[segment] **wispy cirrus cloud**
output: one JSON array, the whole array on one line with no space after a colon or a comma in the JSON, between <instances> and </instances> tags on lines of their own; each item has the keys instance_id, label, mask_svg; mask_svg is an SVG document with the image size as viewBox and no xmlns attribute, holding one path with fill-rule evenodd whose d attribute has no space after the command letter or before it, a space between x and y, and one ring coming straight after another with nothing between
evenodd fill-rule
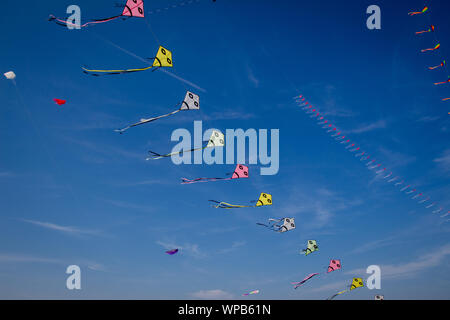
<instances>
[{"instance_id":1,"label":"wispy cirrus cloud","mask_svg":"<svg viewBox=\"0 0 450 320\"><path fill-rule=\"evenodd\" d=\"M198 299L214 300L217 299L225 299L223 300L233 299L233 295L232 294L220 289L215 289L211 290L201 290L196 292L190 293L191 296Z\"/></svg>"},{"instance_id":2,"label":"wispy cirrus cloud","mask_svg":"<svg viewBox=\"0 0 450 320\"><path fill-rule=\"evenodd\" d=\"M380 265L381 270L381 274L383 278L405 278L413 276L427 269L434 267L439 266L447 256L450 256L450 244L447 244L433 251L421 256L415 260L407 262L394 265ZM349 270L346 274L363 274L367 271L364 269Z\"/></svg>"},{"instance_id":3,"label":"wispy cirrus cloud","mask_svg":"<svg viewBox=\"0 0 450 320\"><path fill-rule=\"evenodd\" d=\"M24 222L28 223L44 228L61 232L72 235L85 235L98 236L102 235L102 232L97 230L92 230L82 229L70 226L65 226L54 224L55 223L36 221L34 220L20 219Z\"/></svg>"},{"instance_id":4,"label":"wispy cirrus cloud","mask_svg":"<svg viewBox=\"0 0 450 320\"><path fill-rule=\"evenodd\" d=\"M251 69L249 65L246 65L247 76L249 81L252 83L255 88L258 88L259 86L259 81L254 74L253 70Z\"/></svg>"},{"instance_id":5,"label":"wispy cirrus cloud","mask_svg":"<svg viewBox=\"0 0 450 320\"><path fill-rule=\"evenodd\" d=\"M378 121L370 123L362 124L358 127L352 130L346 131L344 131L345 133L350 134L358 134L373 131L378 129L382 129L387 127L387 121L383 119L378 120Z\"/></svg>"},{"instance_id":6,"label":"wispy cirrus cloud","mask_svg":"<svg viewBox=\"0 0 450 320\"><path fill-rule=\"evenodd\" d=\"M33 263L51 263L62 264L63 262L62 260L58 259L40 257L28 255L18 254L0 254L0 262L4 263L9 262Z\"/></svg>"},{"instance_id":7,"label":"wispy cirrus cloud","mask_svg":"<svg viewBox=\"0 0 450 320\"><path fill-rule=\"evenodd\" d=\"M255 115L250 113L246 113L237 111L233 111L229 112L214 112L208 115L204 115L204 120L210 121L213 120L230 120L239 119L244 120L254 118L257 116Z\"/></svg>"},{"instance_id":8,"label":"wispy cirrus cloud","mask_svg":"<svg viewBox=\"0 0 450 320\"><path fill-rule=\"evenodd\" d=\"M441 170L445 172L449 172L450 170L450 149L446 149L440 157L434 159L433 162L437 163L437 164L441 169Z\"/></svg>"},{"instance_id":9,"label":"wispy cirrus cloud","mask_svg":"<svg viewBox=\"0 0 450 320\"><path fill-rule=\"evenodd\" d=\"M219 250L218 253L221 254L228 253L234 251L240 247L244 246L246 243L246 241L234 241L230 247Z\"/></svg>"}]
</instances>

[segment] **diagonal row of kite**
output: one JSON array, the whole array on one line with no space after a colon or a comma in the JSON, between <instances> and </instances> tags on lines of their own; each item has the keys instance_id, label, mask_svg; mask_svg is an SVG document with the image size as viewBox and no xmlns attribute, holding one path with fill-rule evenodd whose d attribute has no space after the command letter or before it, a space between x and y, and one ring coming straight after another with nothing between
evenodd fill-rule
<instances>
[{"instance_id":1,"label":"diagonal row of kite","mask_svg":"<svg viewBox=\"0 0 450 320\"><path fill-rule=\"evenodd\" d=\"M437 29L435 25L431 24L427 29L415 32L416 35L429 34L427 33L433 34L436 42L436 44L434 47L420 50L423 53L428 52L439 51L441 47L440 41L436 38L436 29ZM442 85L450 83L450 76L447 70L447 65L445 59L441 57L441 61L437 64L433 66L428 67L429 70L441 69L444 71L447 78L446 80L434 83L434 85ZM429 7L425 6L421 11L413 12L409 12L408 15L412 16L425 14L429 12ZM443 101L450 101L450 97L441 99Z\"/></svg>"},{"instance_id":2,"label":"diagonal row of kite","mask_svg":"<svg viewBox=\"0 0 450 320\"><path fill-rule=\"evenodd\" d=\"M294 98L298 106L313 118L317 119L317 125L321 126L336 141L343 145L349 152L354 153L356 158L365 163L366 167L370 170L375 172L377 176L379 176L388 183L394 183L394 186L400 188L400 192L401 192L409 196L419 204L424 204L426 209L432 209L432 213L437 214L444 212L444 208L439 206L436 202L432 202L430 197L419 191L411 185L406 182L399 176L394 175L392 171L385 167L370 154L366 151L363 150L361 146L354 142L328 120L324 116L319 110L308 102L302 94ZM450 211L447 211L448 212L440 217L444 218L450 215Z\"/></svg>"}]
</instances>

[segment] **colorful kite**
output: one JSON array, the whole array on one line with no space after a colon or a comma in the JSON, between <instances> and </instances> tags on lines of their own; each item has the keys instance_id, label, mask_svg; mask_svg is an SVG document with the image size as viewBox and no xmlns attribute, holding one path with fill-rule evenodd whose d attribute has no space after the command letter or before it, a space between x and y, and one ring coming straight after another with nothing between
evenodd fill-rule
<instances>
[{"instance_id":1,"label":"colorful kite","mask_svg":"<svg viewBox=\"0 0 450 320\"><path fill-rule=\"evenodd\" d=\"M329 298L328 300L330 300L343 293L354 290L355 289L361 287L365 286L364 285L362 278L353 278L352 282L350 286L350 289L347 289L336 294Z\"/></svg>"},{"instance_id":2,"label":"colorful kite","mask_svg":"<svg viewBox=\"0 0 450 320\"><path fill-rule=\"evenodd\" d=\"M127 130L133 127L147 123L166 117L170 116L177 113L181 111L190 110L196 110L200 109L199 102L199 96L191 92L187 91L184 100L180 103L179 103L175 106L181 106L176 110L164 115L159 116L146 119L144 118L142 119L138 122L121 129L117 129L114 131L121 133L121 134Z\"/></svg>"},{"instance_id":3,"label":"colorful kite","mask_svg":"<svg viewBox=\"0 0 450 320\"><path fill-rule=\"evenodd\" d=\"M255 224L260 225L266 227L271 230L282 233L292 230L296 228L295 224L295 220L294 218L290 218L272 219L273 218L269 219L268 218L269 224L257 223Z\"/></svg>"},{"instance_id":4,"label":"colorful kite","mask_svg":"<svg viewBox=\"0 0 450 320\"><path fill-rule=\"evenodd\" d=\"M66 100L58 99L54 98L56 99L53 99L56 104L61 105L65 104L66 102Z\"/></svg>"},{"instance_id":5,"label":"colorful kite","mask_svg":"<svg viewBox=\"0 0 450 320\"><path fill-rule=\"evenodd\" d=\"M443 61L438 65L432 67L428 67L429 70L433 70L437 68L444 67L446 65L446 61L445 60Z\"/></svg>"},{"instance_id":6,"label":"colorful kite","mask_svg":"<svg viewBox=\"0 0 450 320\"><path fill-rule=\"evenodd\" d=\"M305 252L305 256L313 252L318 251L318 246L316 240L308 240L307 247L307 248L302 250L302 252Z\"/></svg>"},{"instance_id":7,"label":"colorful kite","mask_svg":"<svg viewBox=\"0 0 450 320\"><path fill-rule=\"evenodd\" d=\"M89 69L82 67L84 73L94 76L111 75L129 73L144 71L154 68L153 71L154 71L161 67L173 67L172 53L171 51L160 46L156 55L156 57L152 58L148 58L149 60L153 60L153 64L151 66L140 68L129 69L109 70L101 70Z\"/></svg>"},{"instance_id":8,"label":"colorful kite","mask_svg":"<svg viewBox=\"0 0 450 320\"><path fill-rule=\"evenodd\" d=\"M417 34L421 34L426 33L433 32L435 31L435 27L434 25L430 25L430 28L429 29L417 32L415 33Z\"/></svg>"},{"instance_id":9,"label":"colorful kite","mask_svg":"<svg viewBox=\"0 0 450 320\"><path fill-rule=\"evenodd\" d=\"M225 178L198 178L193 180L185 179L187 178L182 178L182 184L190 184L199 182L218 181L230 180L244 178L248 178L249 176L249 171L248 167L240 164L239 163L236 167L235 171L233 172L231 177Z\"/></svg>"},{"instance_id":10,"label":"colorful kite","mask_svg":"<svg viewBox=\"0 0 450 320\"><path fill-rule=\"evenodd\" d=\"M80 25L74 24L67 21L69 19L58 18L52 15L51 14L48 20L53 21L57 24L64 27L71 26L77 28L81 28L89 26L91 24L98 24L114 20L121 17L125 19L132 17L144 18L144 5L143 0L127 0L126 4L120 7L124 7L122 14L110 17L109 18L97 19L92 20Z\"/></svg>"},{"instance_id":11,"label":"colorful kite","mask_svg":"<svg viewBox=\"0 0 450 320\"><path fill-rule=\"evenodd\" d=\"M426 13L424 12L428 11L429 8L426 6L425 6L422 11L416 12L410 12L407 14L411 16Z\"/></svg>"},{"instance_id":12,"label":"colorful kite","mask_svg":"<svg viewBox=\"0 0 450 320\"><path fill-rule=\"evenodd\" d=\"M217 130L213 130L213 131L210 138L205 146L201 148L197 148L188 150L181 150L181 151L163 155L157 153L152 151L148 152L153 155L152 159L151 157L146 158L146 160L154 159L152 160L163 158L170 157L174 155L181 154L185 152L191 152L199 150L201 150L212 147L222 147L225 145L224 138L225 140L223 133Z\"/></svg>"},{"instance_id":13,"label":"colorful kite","mask_svg":"<svg viewBox=\"0 0 450 320\"><path fill-rule=\"evenodd\" d=\"M440 48L440 44L438 43L435 47L421 50L421 52L432 51L436 50Z\"/></svg>"},{"instance_id":14,"label":"colorful kite","mask_svg":"<svg viewBox=\"0 0 450 320\"><path fill-rule=\"evenodd\" d=\"M259 199L256 201L250 201L252 202L256 202L256 204L254 205L235 205L224 202L222 202L214 200L210 200L208 201L213 202L217 204L213 206L216 208L230 209L237 208L243 208L256 207L272 205L272 195L265 193L261 193Z\"/></svg>"},{"instance_id":15,"label":"colorful kite","mask_svg":"<svg viewBox=\"0 0 450 320\"><path fill-rule=\"evenodd\" d=\"M4 75L6 78L6 79L10 80L14 80L16 77L15 73L13 71L9 71L9 72L4 73Z\"/></svg>"},{"instance_id":16,"label":"colorful kite","mask_svg":"<svg viewBox=\"0 0 450 320\"><path fill-rule=\"evenodd\" d=\"M341 261L336 259L337 260L330 260L329 267L328 265L327 273L328 273L339 270L342 268Z\"/></svg>"},{"instance_id":17,"label":"colorful kite","mask_svg":"<svg viewBox=\"0 0 450 320\"><path fill-rule=\"evenodd\" d=\"M434 85L439 85L443 84L450 83L450 77L449 75L447 80L442 82L434 83Z\"/></svg>"},{"instance_id":18,"label":"colorful kite","mask_svg":"<svg viewBox=\"0 0 450 320\"><path fill-rule=\"evenodd\" d=\"M301 281L299 282L292 282L293 286L294 284L294 289L296 289L301 286L310 279L319 274L320 273L313 273L311 274L310 274Z\"/></svg>"},{"instance_id":19,"label":"colorful kite","mask_svg":"<svg viewBox=\"0 0 450 320\"><path fill-rule=\"evenodd\" d=\"M322 116L321 115L316 123L328 132L332 138L340 144L344 145L345 149L356 154L355 155L362 163L364 160L366 167L370 170L374 170L379 177L390 183L394 182L394 187L399 187L401 192L411 196L410 198L417 201L418 205L429 201L431 197L426 197L423 193L418 191L417 189L411 188L411 185L406 185L405 181L401 180L399 176L393 176L393 172L390 171L365 151L361 151L362 147L355 143L346 136L341 134L342 130L339 129ZM313 107L304 107L304 103L300 103L299 98L295 99L298 106L308 114ZM314 111L316 115L320 115L320 112L314 107ZM434 203L426 207L427 209L433 207ZM450 76L448 81L437 84L441 84L450 82ZM445 98L441 101L448 101L450 98ZM301 96L302 100L303 96Z\"/></svg>"},{"instance_id":20,"label":"colorful kite","mask_svg":"<svg viewBox=\"0 0 450 320\"><path fill-rule=\"evenodd\" d=\"M257 294L261 291L257 290L254 290L248 293L245 293L241 296L246 296L254 294Z\"/></svg>"},{"instance_id":21,"label":"colorful kite","mask_svg":"<svg viewBox=\"0 0 450 320\"><path fill-rule=\"evenodd\" d=\"M174 249L166 251L167 254L172 255L176 254L179 250L180 249Z\"/></svg>"}]
</instances>

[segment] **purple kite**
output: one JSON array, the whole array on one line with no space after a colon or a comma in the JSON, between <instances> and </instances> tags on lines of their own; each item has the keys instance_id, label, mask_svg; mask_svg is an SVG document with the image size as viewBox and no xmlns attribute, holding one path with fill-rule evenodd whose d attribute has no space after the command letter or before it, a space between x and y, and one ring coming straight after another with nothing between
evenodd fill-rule
<instances>
[{"instance_id":1,"label":"purple kite","mask_svg":"<svg viewBox=\"0 0 450 320\"><path fill-rule=\"evenodd\" d=\"M167 254L172 255L176 254L179 250L177 249L174 249L166 251Z\"/></svg>"}]
</instances>

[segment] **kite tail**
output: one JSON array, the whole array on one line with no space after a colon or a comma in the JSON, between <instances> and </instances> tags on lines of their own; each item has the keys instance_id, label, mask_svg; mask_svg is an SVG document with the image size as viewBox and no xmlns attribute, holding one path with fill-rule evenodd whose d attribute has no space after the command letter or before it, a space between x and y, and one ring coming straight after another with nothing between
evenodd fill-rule
<instances>
[{"instance_id":1,"label":"kite tail","mask_svg":"<svg viewBox=\"0 0 450 320\"><path fill-rule=\"evenodd\" d=\"M450 83L450 80L445 81L436 83L433 84L435 85L440 85L448 83Z\"/></svg>"},{"instance_id":2,"label":"kite tail","mask_svg":"<svg viewBox=\"0 0 450 320\"><path fill-rule=\"evenodd\" d=\"M191 180L186 178L181 178L182 180L181 184L190 184L200 182L216 181L223 180L231 180L231 178L205 178L201 177L203 178L199 178Z\"/></svg>"},{"instance_id":3,"label":"kite tail","mask_svg":"<svg viewBox=\"0 0 450 320\"><path fill-rule=\"evenodd\" d=\"M118 132L121 134L127 130L133 127L147 123L172 115L180 111L180 109L178 109L176 110L171 112L167 114L162 115L155 117L147 119L140 119L142 120L138 122L130 125L121 129L116 129L113 131Z\"/></svg>"},{"instance_id":4,"label":"kite tail","mask_svg":"<svg viewBox=\"0 0 450 320\"><path fill-rule=\"evenodd\" d=\"M96 19L92 20L80 25L74 24L63 19L50 15L48 21L53 21L57 24L64 27L72 26L76 28L83 28L88 26L91 24L97 24L107 22L118 18L122 16L123 15L119 15L107 18L100 19Z\"/></svg>"},{"instance_id":5,"label":"kite tail","mask_svg":"<svg viewBox=\"0 0 450 320\"><path fill-rule=\"evenodd\" d=\"M148 66L150 67L138 68L130 69L110 70L102 70L88 69L84 67L82 67L83 71L83 73L88 74L93 76L112 75L120 74L137 72L149 70L150 69L154 67L152 66Z\"/></svg>"},{"instance_id":6,"label":"kite tail","mask_svg":"<svg viewBox=\"0 0 450 320\"><path fill-rule=\"evenodd\" d=\"M213 206L216 208L230 209L237 208L244 208L249 207L251 206L247 206L235 205L224 202L220 202L215 200L209 200L209 201L216 203L218 204Z\"/></svg>"},{"instance_id":7,"label":"kite tail","mask_svg":"<svg viewBox=\"0 0 450 320\"><path fill-rule=\"evenodd\" d=\"M154 160L162 158L169 157L174 156L172 155L182 154L185 152L191 152L199 150L202 150L208 147L206 145L205 147L193 149L187 150L182 150L178 152L166 154L167 155L161 155L155 152L151 151L149 151L149 153L153 154L154 157L152 158L149 157L145 159L148 160L152 159Z\"/></svg>"}]
</instances>

